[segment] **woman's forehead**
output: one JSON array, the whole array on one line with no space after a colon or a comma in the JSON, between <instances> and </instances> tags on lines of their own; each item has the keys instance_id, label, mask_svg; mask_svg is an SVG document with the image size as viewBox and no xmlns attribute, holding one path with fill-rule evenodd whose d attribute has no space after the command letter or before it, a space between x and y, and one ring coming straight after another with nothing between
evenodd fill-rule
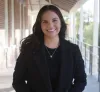
<instances>
[{"instance_id":1,"label":"woman's forehead","mask_svg":"<svg viewBox=\"0 0 100 92\"><path fill-rule=\"evenodd\" d=\"M42 16L42 20L47 19L55 19L53 18L57 19L60 17L53 11L47 10L49 11L44 12Z\"/></svg>"}]
</instances>

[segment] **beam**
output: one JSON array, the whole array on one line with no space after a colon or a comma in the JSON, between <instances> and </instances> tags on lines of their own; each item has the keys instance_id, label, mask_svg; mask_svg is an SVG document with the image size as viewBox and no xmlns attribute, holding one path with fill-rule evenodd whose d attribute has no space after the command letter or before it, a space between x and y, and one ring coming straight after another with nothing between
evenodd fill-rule
<instances>
[{"instance_id":1,"label":"beam","mask_svg":"<svg viewBox=\"0 0 100 92\"><path fill-rule=\"evenodd\" d=\"M29 1L29 4L30 6L32 12L33 10L31 3L31 0L27 0Z\"/></svg>"},{"instance_id":2,"label":"beam","mask_svg":"<svg viewBox=\"0 0 100 92\"><path fill-rule=\"evenodd\" d=\"M89 0L80 0L78 1L77 2L70 10L70 12L74 12L75 11L79 8L87 1Z\"/></svg>"},{"instance_id":3,"label":"beam","mask_svg":"<svg viewBox=\"0 0 100 92\"><path fill-rule=\"evenodd\" d=\"M7 47L8 45L8 0L5 0L5 31L6 37L5 35L6 42L5 43Z\"/></svg>"}]
</instances>

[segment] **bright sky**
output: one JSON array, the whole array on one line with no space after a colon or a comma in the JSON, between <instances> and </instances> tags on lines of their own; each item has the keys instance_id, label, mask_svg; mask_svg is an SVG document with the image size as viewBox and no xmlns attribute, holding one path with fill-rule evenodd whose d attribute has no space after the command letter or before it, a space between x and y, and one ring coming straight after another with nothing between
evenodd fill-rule
<instances>
[{"instance_id":1,"label":"bright sky","mask_svg":"<svg viewBox=\"0 0 100 92\"><path fill-rule=\"evenodd\" d=\"M87 2L83 5L83 9L86 11L91 11L93 14L94 8L94 0L87 0Z\"/></svg>"}]
</instances>

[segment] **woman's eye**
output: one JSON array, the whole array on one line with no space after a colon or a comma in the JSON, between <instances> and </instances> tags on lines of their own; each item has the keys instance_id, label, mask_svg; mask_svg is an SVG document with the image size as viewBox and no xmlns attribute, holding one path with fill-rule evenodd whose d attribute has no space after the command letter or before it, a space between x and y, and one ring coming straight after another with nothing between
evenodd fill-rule
<instances>
[{"instance_id":1,"label":"woman's eye","mask_svg":"<svg viewBox=\"0 0 100 92\"><path fill-rule=\"evenodd\" d=\"M42 23L47 23L47 21L43 21Z\"/></svg>"},{"instance_id":2,"label":"woman's eye","mask_svg":"<svg viewBox=\"0 0 100 92\"><path fill-rule=\"evenodd\" d=\"M58 20L53 20L53 22L56 22Z\"/></svg>"}]
</instances>

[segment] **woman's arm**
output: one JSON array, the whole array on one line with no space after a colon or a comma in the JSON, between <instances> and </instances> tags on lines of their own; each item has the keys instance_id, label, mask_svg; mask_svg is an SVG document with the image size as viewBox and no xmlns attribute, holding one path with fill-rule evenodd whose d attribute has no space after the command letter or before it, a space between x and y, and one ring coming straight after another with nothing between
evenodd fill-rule
<instances>
[{"instance_id":1,"label":"woman's arm","mask_svg":"<svg viewBox=\"0 0 100 92\"><path fill-rule=\"evenodd\" d=\"M16 92L29 92L29 90L27 84L25 82L26 76L26 72L25 61L24 57L25 58L24 54L21 53L18 58L15 66L15 70L13 74L13 81L12 85Z\"/></svg>"},{"instance_id":2,"label":"woman's arm","mask_svg":"<svg viewBox=\"0 0 100 92\"><path fill-rule=\"evenodd\" d=\"M83 61L81 53L78 46L76 45L74 49L74 54L75 66L74 79L74 83L71 88L68 92L82 92L84 89L87 83L85 70L84 63L84 61Z\"/></svg>"}]
</instances>

